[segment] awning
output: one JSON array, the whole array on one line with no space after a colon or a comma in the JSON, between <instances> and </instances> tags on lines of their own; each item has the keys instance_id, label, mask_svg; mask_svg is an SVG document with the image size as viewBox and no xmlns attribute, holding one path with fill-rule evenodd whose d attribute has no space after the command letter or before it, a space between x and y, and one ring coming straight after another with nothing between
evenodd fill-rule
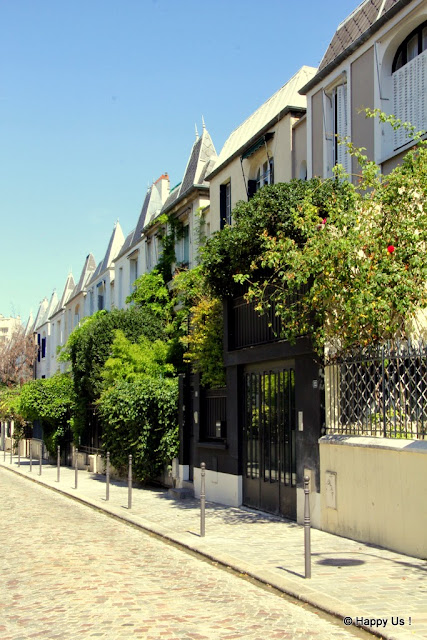
<instances>
[{"instance_id":1,"label":"awning","mask_svg":"<svg viewBox=\"0 0 427 640\"><path fill-rule=\"evenodd\" d=\"M254 154L254 153L271 139L273 138L275 132L268 132L262 136L253 143L249 148L249 149L242 154L241 159L242 160L247 158Z\"/></svg>"}]
</instances>

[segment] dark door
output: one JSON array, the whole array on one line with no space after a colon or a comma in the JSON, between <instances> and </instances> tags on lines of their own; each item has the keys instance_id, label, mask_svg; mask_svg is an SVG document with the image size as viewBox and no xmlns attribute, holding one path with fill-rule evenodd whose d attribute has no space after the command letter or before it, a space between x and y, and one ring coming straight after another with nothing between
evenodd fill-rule
<instances>
[{"instance_id":1,"label":"dark door","mask_svg":"<svg viewBox=\"0 0 427 640\"><path fill-rule=\"evenodd\" d=\"M244 438L243 501L245 505L284 516L291 519L296 519L296 477L295 430L296 426L295 411L295 372L293 367L250 372L245 373L245 413Z\"/></svg>"}]
</instances>

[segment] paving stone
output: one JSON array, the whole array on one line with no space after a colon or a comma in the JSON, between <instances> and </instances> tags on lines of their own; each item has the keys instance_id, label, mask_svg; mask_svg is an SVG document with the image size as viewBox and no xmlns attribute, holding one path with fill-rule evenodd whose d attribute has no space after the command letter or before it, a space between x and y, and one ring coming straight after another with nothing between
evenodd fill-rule
<instances>
[{"instance_id":1,"label":"paving stone","mask_svg":"<svg viewBox=\"0 0 427 640\"><path fill-rule=\"evenodd\" d=\"M160 535L261 580L340 616L387 619L386 629L373 629L390 638L427 638L427 562L312 529L312 580L304 580L303 529L297 524L247 509L229 508L207 502L206 537L199 537L199 502L193 499L173 501L164 490L134 489L132 511L127 510L127 485L116 481L110 486L110 501L106 503L104 477L80 471L78 491L74 489L74 469L61 468L61 483L56 483L56 468L45 464L42 476L29 473L28 466L4 463L0 460L0 491L3 522L10 533L29 526L28 540L20 533L18 546L13 533L13 548L3 548L2 584L9 583L0 604L2 624L13 608L20 613L17 619L27 626L29 614L35 617L28 639L40 633L37 623L53 626L46 638L81 637L72 625L92 624L86 637L117 638L123 637L168 638L227 637L264 638L282 637L321 638L345 637L354 628L341 625L324 635L316 615L312 628L302 621L314 614L296 606L298 612L283 616L284 603L277 596L230 575L122 524L45 488L47 486ZM0 637L17 639L7 625ZM392 616L404 618L404 626L392 625ZM67 620L69 635L56 623ZM28 601L28 583L33 584L34 592ZM117 635L109 635L111 624L117 628ZM19 547L23 538L25 550Z\"/></svg>"}]
</instances>

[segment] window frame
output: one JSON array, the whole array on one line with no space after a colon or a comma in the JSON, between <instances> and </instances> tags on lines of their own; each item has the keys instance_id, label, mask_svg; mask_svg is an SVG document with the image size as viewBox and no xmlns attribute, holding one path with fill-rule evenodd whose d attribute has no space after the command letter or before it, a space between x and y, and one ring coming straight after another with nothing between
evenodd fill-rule
<instances>
[{"instance_id":1,"label":"window frame","mask_svg":"<svg viewBox=\"0 0 427 640\"><path fill-rule=\"evenodd\" d=\"M409 62L417 57L427 49L427 34L426 37L426 45L423 49L423 30L427 28L427 19L407 35L398 47L394 56L392 64L392 74L405 66ZM418 54L409 60L408 59L408 52L407 47L409 43L416 35L418 39ZM402 63L397 67L399 56L402 55Z\"/></svg>"}]
</instances>

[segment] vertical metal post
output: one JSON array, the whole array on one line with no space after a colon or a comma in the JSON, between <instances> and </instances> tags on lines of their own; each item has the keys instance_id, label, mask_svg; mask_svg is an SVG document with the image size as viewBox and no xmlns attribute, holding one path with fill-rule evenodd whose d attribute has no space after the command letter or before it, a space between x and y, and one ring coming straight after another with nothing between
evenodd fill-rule
<instances>
[{"instance_id":1,"label":"vertical metal post","mask_svg":"<svg viewBox=\"0 0 427 640\"><path fill-rule=\"evenodd\" d=\"M205 536L205 500L206 496L205 491L205 475L206 465L203 461L201 464L201 479L200 502L201 511L200 518L200 536L203 537Z\"/></svg>"},{"instance_id":2,"label":"vertical metal post","mask_svg":"<svg viewBox=\"0 0 427 640\"><path fill-rule=\"evenodd\" d=\"M18 467L20 467L20 462L21 464L20 457L20 440L18 440Z\"/></svg>"},{"instance_id":3,"label":"vertical metal post","mask_svg":"<svg viewBox=\"0 0 427 640\"><path fill-rule=\"evenodd\" d=\"M132 506L132 455L129 455L128 477L128 509L130 510Z\"/></svg>"},{"instance_id":4,"label":"vertical metal post","mask_svg":"<svg viewBox=\"0 0 427 640\"><path fill-rule=\"evenodd\" d=\"M58 445L57 448L57 482L61 481L60 480L60 445Z\"/></svg>"},{"instance_id":5,"label":"vertical metal post","mask_svg":"<svg viewBox=\"0 0 427 640\"><path fill-rule=\"evenodd\" d=\"M106 501L110 500L109 499L110 479L110 452L107 452L106 457Z\"/></svg>"},{"instance_id":6,"label":"vertical metal post","mask_svg":"<svg viewBox=\"0 0 427 640\"><path fill-rule=\"evenodd\" d=\"M13 438L11 435L11 441L10 458L10 464L12 464L13 456Z\"/></svg>"},{"instance_id":7,"label":"vertical metal post","mask_svg":"<svg viewBox=\"0 0 427 640\"><path fill-rule=\"evenodd\" d=\"M78 449L76 446L74 450L75 456L75 489L79 488L78 487Z\"/></svg>"},{"instance_id":8,"label":"vertical metal post","mask_svg":"<svg viewBox=\"0 0 427 640\"><path fill-rule=\"evenodd\" d=\"M29 452L30 462L29 471L32 472L32 440L30 440L29 447Z\"/></svg>"},{"instance_id":9,"label":"vertical metal post","mask_svg":"<svg viewBox=\"0 0 427 640\"><path fill-rule=\"evenodd\" d=\"M43 442L41 442L40 451L39 468L39 474L41 477L42 473L42 467L43 449Z\"/></svg>"},{"instance_id":10,"label":"vertical metal post","mask_svg":"<svg viewBox=\"0 0 427 640\"><path fill-rule=\"evenodd\" d=\"M311 537L310 539L311 532L310 528L311 524L310 517L309 484L310 480L309 476L304 476L304 493L305 497L304 508L304 543L305 565L305 578L311 578Z\"/></svg>"}]
</instances>

